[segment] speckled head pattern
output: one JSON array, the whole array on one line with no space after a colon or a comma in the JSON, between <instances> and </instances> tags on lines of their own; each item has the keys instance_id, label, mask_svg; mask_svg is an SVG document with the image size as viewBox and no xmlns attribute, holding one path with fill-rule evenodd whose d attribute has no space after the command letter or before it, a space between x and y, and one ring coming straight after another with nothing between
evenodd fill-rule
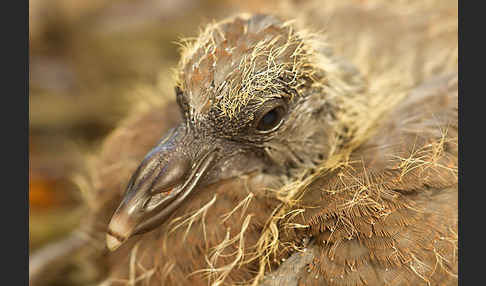
<instances>
[{"instance_id":1,"label":"speckled head pattern","mask_svg":"<svg viewBox=\"0 0 486 286\"><path fill-rule=\"evenodd\" d=\"M294 30L289 22L283 22L271 16L242 14L226 21L210 24L202 31L197 39L192 41L187 41L182 50L182 55L178 72L177 85L180 99L187 108L186 112L194 121L210 113L227 120L240 120L242 116L246 120L252 120L251 110L255 109L267 100L277 97L288 97L299 96L303 87L313 82L314 70L312 56L312 48L304 41L308 35ZM245 117L238 114L245 108Z\"/></svg>"}]
</instances>

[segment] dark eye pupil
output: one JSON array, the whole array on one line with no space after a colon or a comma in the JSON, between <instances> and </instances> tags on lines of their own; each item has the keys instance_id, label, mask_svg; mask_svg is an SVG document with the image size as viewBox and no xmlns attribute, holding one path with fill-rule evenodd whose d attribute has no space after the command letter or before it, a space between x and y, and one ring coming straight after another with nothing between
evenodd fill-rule
<instances>
[{"instance_id":1,"label":"dark eye pupil","mask_svg":"<svg viewBox=\"0 0 486 286\"><path fill-rule=\"evenodd\" d=\"M275 124L277 120L277 116L278 116L276 109L273 109L273 110L269 112L264 116L262 120L263 120L263 124L266 126L271 126Z\"/></svg>"},{"instance_id":2,"label":"dark eye pupil","mask_svg":"<svg viewBox=\"0 0 486 286\"><path fill-rule=\"evenodd\" d=\"M264 115L261 119L258 125L258 129L262 131L266 131L271 129L273 128L280 123L281 119L282 113L279 107L278 107L271 110Z\"/></svg>"}]
</instances>

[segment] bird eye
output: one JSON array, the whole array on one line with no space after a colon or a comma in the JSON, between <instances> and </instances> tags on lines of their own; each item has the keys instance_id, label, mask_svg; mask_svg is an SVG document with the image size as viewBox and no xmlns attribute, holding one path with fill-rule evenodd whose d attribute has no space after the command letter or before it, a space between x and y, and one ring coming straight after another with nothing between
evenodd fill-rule
<instances>
[{"instance_id":1,"label":"bird eye","mask_svg":"<svg viewBox=\"0 0 486 286\"><path fill-rule=\"evenodd\" d=\"M266 132L274 130L278 127L279 127L282 121L283 117L285 113L285 108L282 106L276 106L264 114L260 119L257 125L257 130L261 131Z\"/></svg>"}]
</instances>

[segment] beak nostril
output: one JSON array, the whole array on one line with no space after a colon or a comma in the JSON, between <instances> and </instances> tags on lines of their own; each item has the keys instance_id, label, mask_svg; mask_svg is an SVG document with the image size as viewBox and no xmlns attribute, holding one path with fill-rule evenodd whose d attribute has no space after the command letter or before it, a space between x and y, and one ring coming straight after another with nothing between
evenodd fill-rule
<instances>
[{"instance_id":1,"label":"beak nostril","mask_svg":"<svg viewBox=\"0 0 486 286\"><path fill-rule=\"evenodd\" d=\"M147 209L147 208L149 204L152 199L152 197L148 197L145 201L142 206L142 209Z\"/></svg>"},{"instance_id":2,"label":"beak nostril","mask_svg":"<svg viewBox=\"0 0 486 286\"><path fill-rule=\"evenodd\" d=\"M144 204L143 207L144 210L149 211L153 210L156 206L157 207L164 197L167 197L171 193L174 188L170 188L169 190L170 191L157 193L149 197Z\"/></svg>"}]
</instances>

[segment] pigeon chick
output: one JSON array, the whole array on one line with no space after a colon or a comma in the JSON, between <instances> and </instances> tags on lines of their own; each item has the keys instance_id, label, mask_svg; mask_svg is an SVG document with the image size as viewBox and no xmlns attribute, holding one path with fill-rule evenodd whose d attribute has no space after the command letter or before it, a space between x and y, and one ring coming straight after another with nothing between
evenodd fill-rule
<instances>
[{"instance_id":1,"label":"pigeon chick","mask_svg":"<svg viewBox=\"0 0 486 286\"><path fill-rule=\"evenodd\" d=\"M178 71L175 91L177 103L151 111L118 129L106 142L97 180L108 195L99 201L100 208L92 217L106 233L110 274L105 282L109 285L230 285L242 283L269 285L384 285L457 284L457 81L455 75L439 77L412 92L385 97L370 97L365 84L356 70L333 56L314 35L271 16L242 14L210 25L196 39L184 47ZM145 152L145 156L139 165L124 164L120 158L134 158ZM165 113L173 114L177 107L182 118L168 123ZM117 192L129 172L133 172L124 193ZM118 161L117 168L106 171L102 167Z\"/></svg>"}]
</instances>

